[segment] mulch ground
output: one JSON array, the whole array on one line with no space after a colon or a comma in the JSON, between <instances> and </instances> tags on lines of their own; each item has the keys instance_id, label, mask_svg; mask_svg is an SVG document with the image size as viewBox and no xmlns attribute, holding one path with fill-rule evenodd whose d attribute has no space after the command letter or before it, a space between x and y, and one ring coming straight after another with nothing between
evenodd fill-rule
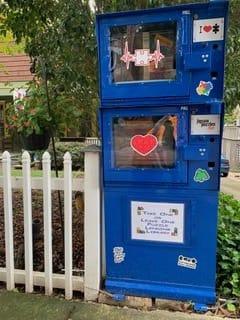
<instances>
[{"instance_id":1,"label":"mulch ground","mask_svg":"<svg viewBox=\"0 0 240 320\"><path fill-rule=\"evenodd\" d=\"M64 268L64 257L63 240L64 228L63 224L64 220L64 213L63 192L53 191L52 194L52 236L53 268L53 273L62 273ZM32 190L32 209L33 231L33 261L34 271L44 271L44 247L43 212L43 195L41 190ZM14 188L13 193L13 221L14 243L14 251L15 269L24 269L24 241L23 196L22 191ZM83 230L84 218L82 214L78 212L75 206L74 193L73 195L73 228L72 232L73 246L73 268L77 274L84 269L84 235ZM5 242L4 219L3 192L0 188L0 267L5 267Z\"/></svg>"}]
</instances>

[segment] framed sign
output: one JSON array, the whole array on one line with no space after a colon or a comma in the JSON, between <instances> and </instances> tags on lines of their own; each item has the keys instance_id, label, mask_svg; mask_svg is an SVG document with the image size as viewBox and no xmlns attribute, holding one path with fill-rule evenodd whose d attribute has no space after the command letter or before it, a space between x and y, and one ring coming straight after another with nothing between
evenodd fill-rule
<instances>
[{"instance_id":1,"label":"framed sign","mask_svg":"<svg viewBox=\"0 0 240 320\"><path fill-rule=\"evenodd\" d=\"M196 20L194 21L193 32L193 42L201 42L216 41L220 41L224 39L224 18L215 18L213 19L208 19Z\"/></svg>"},{"instance_id":2,"label":"framed sign","mask_svg":"<svg viewBox=\"0 0 240 320\"><path fill-rule=\"evenodd\" d=\"M152 202L131 201L131 238L135 240L160 241L158 242L184 243L184 203Z\"/></svg>"},{"instance_id":3,"label":"framed sign","mask_svg":"<svg viewBox=\"0 0 240 320\"><path fill-rule=\"evenodd\" d=\"M220 115L216 114L208 114L206 115L192 115L191 118L191 134L194 135L219 135L220 133Z\"/></svg>"}]
</instances>

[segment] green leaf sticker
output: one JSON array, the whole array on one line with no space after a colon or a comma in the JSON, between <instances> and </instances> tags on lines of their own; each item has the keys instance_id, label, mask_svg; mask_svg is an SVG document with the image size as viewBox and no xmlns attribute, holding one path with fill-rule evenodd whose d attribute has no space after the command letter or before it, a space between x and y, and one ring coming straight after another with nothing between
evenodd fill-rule
<instances>
[{"instance_id":1,"label":"green leaf sticker","mask_svg":"<svg viewBox=\"0 0 240 320\"><path fill-rule=\"evenodd\" d=\"M195 173L194 177L194 181L197 182L201 183L206 181L210 179L210 177L208 173L205 169L198 168Z\"/></svg>"}]
</instances>

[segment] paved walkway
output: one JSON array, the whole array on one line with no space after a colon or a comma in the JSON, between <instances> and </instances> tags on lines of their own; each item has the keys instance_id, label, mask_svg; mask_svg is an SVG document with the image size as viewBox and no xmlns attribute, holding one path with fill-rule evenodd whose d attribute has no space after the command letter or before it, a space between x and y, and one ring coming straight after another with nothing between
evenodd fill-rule
<instances>
[{"instance_id":1,"label":"paved walkway","mask_svg":"<svg viewBox=\"0 0 240 320\"><path fill-rule=\"evenodd\" d=\"M189 314L181 312L170 312L161 310L149 311L136 310L132 308L111 306L104 304L92 303L88 303L80 301L67 301L63 299L41 295L10 292L4 290L0 292L0 320L221 320L222 318L218 317L194 314Z\"/></svg>"}]
</instances>

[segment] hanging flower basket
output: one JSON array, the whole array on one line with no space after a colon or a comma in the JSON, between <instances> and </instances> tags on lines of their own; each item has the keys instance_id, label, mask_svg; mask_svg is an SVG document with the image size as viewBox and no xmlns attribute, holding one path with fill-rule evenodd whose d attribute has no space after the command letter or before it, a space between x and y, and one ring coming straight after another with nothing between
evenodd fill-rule
<instances>
[{"instance_id":1,"label":"hanging flower basket","mask_svg":"<svg viewBox=\"0 0 240 320\"><path fill-rule=\"evenodd\" d=\"M48 148L50 141L50 135L49 131L46 131L41 134L37 134L34 132L28 136L24 136L23 134L20 134L20 138L22 143L23 149L31 151L38 150L45 150Z\"/></svg>"}]
</instances>

